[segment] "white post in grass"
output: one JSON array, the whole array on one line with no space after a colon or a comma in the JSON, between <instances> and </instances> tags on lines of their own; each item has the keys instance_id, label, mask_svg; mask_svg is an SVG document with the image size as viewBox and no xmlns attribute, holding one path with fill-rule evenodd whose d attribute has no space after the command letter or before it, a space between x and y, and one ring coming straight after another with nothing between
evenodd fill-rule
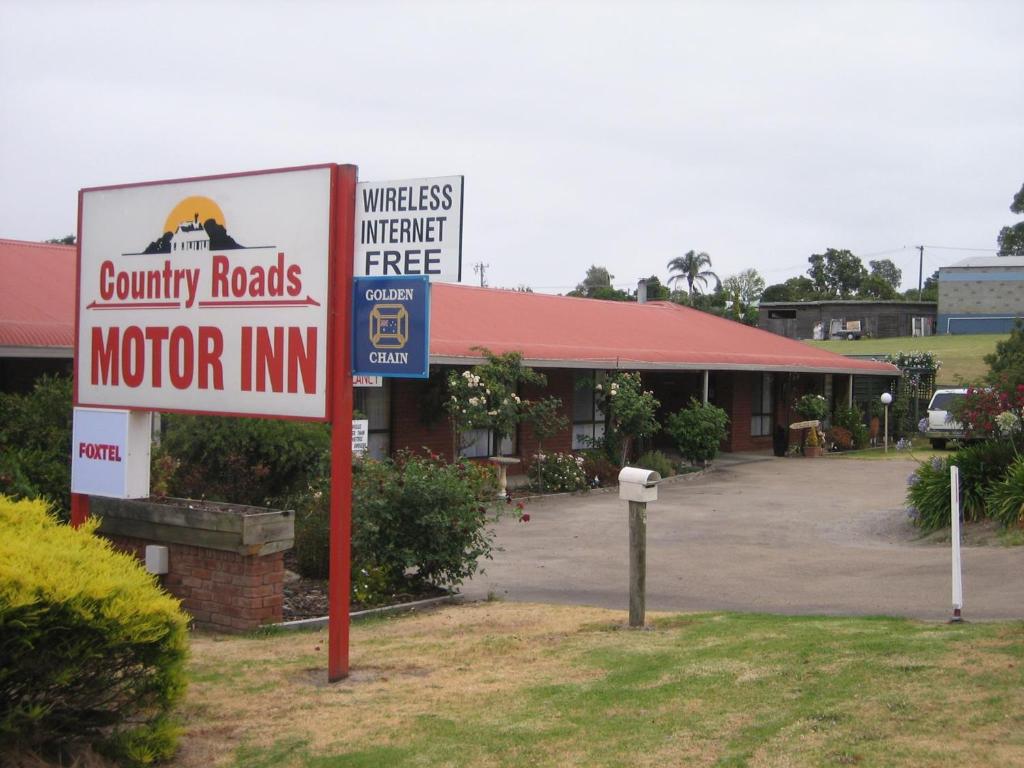
<instances>
[{"instance_id":1,"label":"white post in grass","mask_svg":"<svg viewBox=\"0 0 1024 768\"><path fill-rule=\"evenodd\" d=\"M961 610L963 605L962 587L961 544L959 471L957 466L953 465L950 469L951 530L952 554L952 596L953 614L951 622L962 622Z\"/></svg>"}]
</instances>

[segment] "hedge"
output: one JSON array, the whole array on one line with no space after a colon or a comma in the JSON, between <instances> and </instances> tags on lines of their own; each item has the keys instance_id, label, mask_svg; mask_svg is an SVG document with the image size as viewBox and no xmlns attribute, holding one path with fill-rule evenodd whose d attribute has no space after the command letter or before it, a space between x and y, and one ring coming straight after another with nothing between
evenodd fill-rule
<instances>
[{"instance_id":1,"label":"hedge","mask_svg":"<svg viewBox=\"0 0 1024 768\"><path fill-rule=\"evenodd\" d=\"M0 757L34 751L60 760L86 746L127 766L146 765L173 755L178 732L170 718L171 708L185 693L186 621L177 601L161 590L131 555L115 552L109 543L94 535L95 521L77 530L58 522L41 500L16 501L0 495L0 666Z\"/></svg>"}]
</instances>

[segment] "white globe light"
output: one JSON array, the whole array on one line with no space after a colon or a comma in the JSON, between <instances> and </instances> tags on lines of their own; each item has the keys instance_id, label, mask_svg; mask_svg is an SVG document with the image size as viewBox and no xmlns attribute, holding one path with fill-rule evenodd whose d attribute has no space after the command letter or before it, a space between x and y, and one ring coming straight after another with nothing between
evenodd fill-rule
<instances>
[{"instance_id":1,"label":"white globe light","mask_svg":"<svg viewBox=\"0 0 1024 768\"><path fill-rule=\"evenodd\" d=\"M885 405L889 405L892 401L892 396L889 392L884 392L880 398L881 402Z\"/></svg>"}]
</instances>

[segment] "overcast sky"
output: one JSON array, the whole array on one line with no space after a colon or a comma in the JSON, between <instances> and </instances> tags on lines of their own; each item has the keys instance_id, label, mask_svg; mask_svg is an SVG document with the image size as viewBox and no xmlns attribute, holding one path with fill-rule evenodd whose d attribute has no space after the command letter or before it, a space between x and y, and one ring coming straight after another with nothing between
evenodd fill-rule
<instances>
[{"instance_id":1,"label":"overcast sky","mask_svg":"<svg viewBox=\"0 0 1024 768\"><path fill-rule=\"evenodd\" d=\"M354 163L364 181L465 174L463 282L477 282L472 265L483 262L489 285L565 293L581 280L590 264L606 266L622 288L651 273L666 279L666 261L691 249L707 251L720 278L753 266L772 284L806 271L808 256L827 247L848 248L863 258L892 258L904 271L904 287L917 286L917 245L993 249L999 228L1016 220L1007 207L1024 180L1024 1L977 2L459 3L121 3L0 0L0 237L39 240L74 232L80 187L329 162ZM973 252L925 248L925 275Z\"/></svg>"}]
</instances>

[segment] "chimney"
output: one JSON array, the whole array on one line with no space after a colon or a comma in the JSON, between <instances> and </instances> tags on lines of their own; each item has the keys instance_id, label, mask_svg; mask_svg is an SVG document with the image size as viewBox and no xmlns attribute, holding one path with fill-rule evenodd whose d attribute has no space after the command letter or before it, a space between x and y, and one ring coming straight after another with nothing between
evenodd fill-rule
<instances>
[{"instance_id":1,"label":"chimney","mask_svg":"<svg viewBox=\"0 0 1024 768\"><path fill-rule=\"evenodd\" d=\"M637 303L641 304L647 302L647 279L642 278L638 281L637 292Z\"/></svg>"}]
</instances>

